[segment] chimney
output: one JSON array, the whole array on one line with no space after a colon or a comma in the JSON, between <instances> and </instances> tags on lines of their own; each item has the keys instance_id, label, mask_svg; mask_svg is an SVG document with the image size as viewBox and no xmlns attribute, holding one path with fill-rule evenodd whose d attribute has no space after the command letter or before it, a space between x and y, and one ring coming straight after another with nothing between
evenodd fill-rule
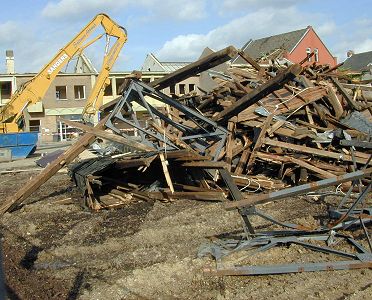
<instances>
[{"instance_id":1,"label":"chimney","mask_svg":"<svg viewBox=\"0 0 372 300\"><path fill-rule=\"evenodd\" d=\"M6 50L6 73L9 74L14 74L15 72L14 59L14 55L13 50Z\"/></svg>"},{"instance_id":2,"label":"chimney","mask_svg":"<svg viewBox=\"0 0 372 300\"><path fill-rule=\"evenodd\" d=\"M350 51L347 51L347 58L348 58L355 54L356 53L352 50L348 50Z\"/></svg>"}]
</instances>

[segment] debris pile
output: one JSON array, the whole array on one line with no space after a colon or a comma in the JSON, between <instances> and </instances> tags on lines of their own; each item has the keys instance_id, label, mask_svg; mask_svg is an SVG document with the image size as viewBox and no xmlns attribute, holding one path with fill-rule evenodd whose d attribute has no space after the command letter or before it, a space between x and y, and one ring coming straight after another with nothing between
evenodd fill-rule
<instances>
[{"instance_id":1,"label":"debris pile","mask_svg":"<svg viewBox=\"0 0 372 300\"><path fill-rule=\"evenodd\" d=\"M74 122L73 126L87 133L69 149L52 162L38 175L0 206L0 212L4 212L17 206L62 167L70 163L97 137L126 146L130 152L84 160L70 165L70 174L84 196L84 205L94 210L119 207L135 201L188 199L210 201L225 201L225 209L237 209L244 222L244 230L247 248L259 246L270 248L270 244L302 243L304 247L317 248L310 243L305 244L304 239L319 240L317 234L322 233L320 240L328 242L329 232L338 229L345 229L356 224L362 226L371 219L371 210L361 210L363 218L355 217L358 205L369 205L368 194L371 188L372 103L360 93L356 82L345 82L348 75L328 66L311 65L304 67L300 64L284 65L272 58L264 68L244 53L231 46L201 59L162 78L146 84L140 80L138 73L127 78L122 87L122 96L102 108L103 119L94 127ZM338 184L348 191L333 215L338 216L338 221L316 229L280 222L256 209L255 205L327 187ZM215 87L208 91L201 87L201 95L194 93L172 98L161 91L189 77L205 72L213 78ZM266 232L261 240L250 221L251 215L257 215L273 223L291 229L283 232ZM223 72L213 70L214 67L232 59L238 54L250 64L245 68L229 67ZM354 257L352 268L371 266L371 253L363 250L363 257L345 253L340 256ZM235 270L220 274L270 274L261 270ZM345 205L353 190L359 190L359 196L345 212ZM137 117L135 107L142 107L148 117L141 119ZM301 267L284 267L280 272L302 271ZM309 270L326 270L327 264L315 267L310 265ZM346 268L351 265L344 261L334 268ZM213 252L217 260L224 249L218 248L220 252ZM124 129L129 127L134 129L135 137ZM336 252L319 247L318 251ZM360 250L360 246L352 239L352 244ZM61 120L71 126L71 121ZM353 95L346 89L353 89Z\"/></svg>"},{"instance_id":2,"label":"debris pile","mask_svg":"<svg viewBox=\"0 0 372 300\"><path fill-rule=\"evenodd\" d=\"M354 97L350 95L336 77L345 78L344 74L333 73L325 66L310 66L300 69L296 65L284 70L278 65L274 72L265 70L229 68L224 74L214 74L218 85L215 89L203 96L192 95L181 97L204 115L227 127L229 131L228 141L218 159L228 163L231 172L237 175L265 174L272 178L280 179L293 184L310 181L319 178L330 178L349 171L354 162L364 165L372 148L372 126L371 119L372 103L365 100L358 101L357 85L346 85L355 87Z\"/></svg>"},{"instance_id":3,"label":"debris pile","mask_svg":"<svg viewBox=\"0 0 372 300\"><path fill-rule=\"evenodd\" d=\"M246 68L229 67L225 72L208 71L216 83L215 88L200 95L193 93L172 99L156 89L137 80L129 81L121 99L110 112L105 126L118 134L114 140L134 147L136 153L113 159L108 164L94 163L97 168L93 170L90 161L82 163L72 172L75 180L84 192L89 207L96 209L112 207L113 203L126 203L129 198L152 199L167 201L180 198L192 198L200 200L221 201L228 197L228 193L212 170L223 168L229 171L233 181L242 191L252 192L282 189L289 185L295 185L338 176L355 170L367 162L372 146L371 104L364 99L358 100L357 90L352 98L337 78L345 79L346 74L336 73L327 66L312 66L302 67L297 64L286 66L274 63L265 69L261 67L245 54L240 52L241 56L253 65ZM138 120L133 108L136 104L145 108L149 118ZM134 127L139 137L129 136L120 129L120 123ZM156 108L149 99L155 100L163 104ZM116 175L113 183L107 173ZM351 183L345 183L343 187L348 188ZM84 174L85 180L77 179ZM120 189L125 196L116 191Z\"/></svg>"}]
</instances>

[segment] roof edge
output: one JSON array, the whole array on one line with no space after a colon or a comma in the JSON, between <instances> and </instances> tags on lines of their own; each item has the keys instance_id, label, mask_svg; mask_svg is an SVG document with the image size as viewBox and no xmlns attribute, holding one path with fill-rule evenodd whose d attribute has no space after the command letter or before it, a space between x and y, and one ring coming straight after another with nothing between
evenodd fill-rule
<instances>
[{"instance_id":1,"label":"roof edge","mask_svg":"<svg viewBox=\"0 0 372 300\"><path fill-rule=\"evenodd\" d=\"M308 33L312 28L313 27L309 26L307 27L305 32L299 40L295 45L289 52L290 53L292 53L294 50L301 42Z\"/></svg>"}]
</instances>

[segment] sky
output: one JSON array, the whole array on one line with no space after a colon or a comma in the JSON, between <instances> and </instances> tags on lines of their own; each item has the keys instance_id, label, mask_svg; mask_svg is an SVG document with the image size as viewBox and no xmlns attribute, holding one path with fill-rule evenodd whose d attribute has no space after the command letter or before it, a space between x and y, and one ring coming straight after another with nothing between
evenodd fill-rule
<instances>
[{"instance_id":1,"label":"sky","mask_svg":"<svg viewBox=\"0 0 372 300\"><path fill-rule=\"evenodd\" d=\"M2 12L0 16L0 63L0 73L5 72L5 50L14 49L16 73L38 72L98 13L106 13L117 23L127 29L128 40L114 66L113 71L139 70L147 54L151 52L162 61L192 61L197 59L206 46L218 50L230 45L240 48L249 40L268 36L312 26L339 62L345 60L347 50L353 50L357 53L372 50L372 6L370 0L207 0L163 0L159 1L145 0L37 0L27 1L14 0L1 2ZM98 69L103 56L105 41L102 39L84 51Z\"/></svg>"}]
</instances>

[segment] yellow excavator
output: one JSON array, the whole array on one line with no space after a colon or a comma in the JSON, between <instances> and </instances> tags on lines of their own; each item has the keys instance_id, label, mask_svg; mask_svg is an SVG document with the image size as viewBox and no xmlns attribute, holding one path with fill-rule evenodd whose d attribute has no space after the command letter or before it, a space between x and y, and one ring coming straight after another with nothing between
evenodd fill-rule
<instances>
[{"instance_id":1,"label":"yellow excavator","mask_svg":"<svg viewBox=\"0 0 372 300\"><path fill-rule=\"evenodd\" d=\"M127 40L127 33L125 29L117 24L108 16L104 14L98 14L64 47L57 53L49 63L45 65L41 71L16 91L7 104L0 108L0 148L9 146L11 138L15 136L15 140L19 140L21 136L16 136L17 133L22 133L22 129L21 122L25 108L29 105L41 101L53 81L61 69L73 58L81 54L83 50L104 36L106 36L106 44L104 56L101 69L96 80L95 84L83 110L83 120L94 115L102 104L105 87L110 84L109 73L121 50L124 44ZM87 40L90 36L100 25L104 28L104 33L100 34L87 42ZM116 38L115 44L114 42L110 48L110 38ZM12 136L5 137L6 134L12 134ZM27 137L24 133L22 136Z\"/></svg>"}]
</instances>

